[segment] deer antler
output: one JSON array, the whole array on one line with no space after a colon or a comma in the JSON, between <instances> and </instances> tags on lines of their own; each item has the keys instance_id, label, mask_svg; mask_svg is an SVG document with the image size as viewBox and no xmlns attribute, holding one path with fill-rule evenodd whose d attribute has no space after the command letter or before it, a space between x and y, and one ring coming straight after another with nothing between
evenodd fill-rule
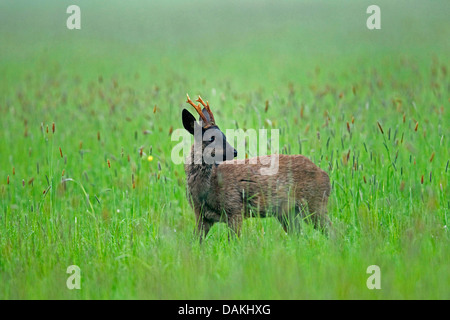
<instances>
[{"instance_id":1,"label":"deer antler","mask_svg":"<svg viewBox=\"0 0 450 320\"><path fill-rule=\"evenodd\" d=\"M210 102L206 101L206 104L203 100L199 95L198 98L196 101L201 103L204 106L208 113L211 119L213 124L215 124L215 121L212 111L210 110L209 103Z\"/></svg>"},{"instance_id":2,"label":"deer antler","mask_svg":"<svg viewBox=\"0 0 450 320\"><path fill-rule=\"evenodd\" d=\"M206 118L201 109L200 104L199 105L195 105L195 104L190 98L188 94L187 95L187 103L191 104L195 109L202 119L205 124L205 125L209 123Z\"/></svg>"}]
</instances>

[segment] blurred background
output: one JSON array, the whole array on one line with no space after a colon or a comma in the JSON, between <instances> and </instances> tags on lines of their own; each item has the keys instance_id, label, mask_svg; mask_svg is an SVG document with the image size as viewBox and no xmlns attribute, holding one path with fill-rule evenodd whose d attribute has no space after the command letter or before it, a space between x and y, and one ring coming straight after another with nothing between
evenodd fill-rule
<instances>
[{"instance_id":1,"label":"blurred background","mask_svg":"<svg viewBox=\"0 0 450 320\"><path fill-rule=\"evenodd\" d=\"M0 0L0 298L233 298L258 299L333 298L449 298L448 274L449 143L450 1L342 1L304 0L258 1L254 0L222 1L55 0L51 1ZM183 166L173 164L171 133L182 126L181 111L185 106L186 93L208 99L220 128L279 129L281 153L304 154L329 173L334 188L329 201L329 215L343 237L333 243L316 230L305 228L301 236L287 236L275 219L250 219L245 222L242 241L229 241L223 225L215 226L203 246L193 239L194 215L187 201ZM383 291L367 290L365 267L377 263L383 272ZM67 265L79 264L83 275L82 291L69 291L65 286ZM366 9L374 3L381 8L381 30L368 30ZM81 30L67 30L68 6L77 5L81 10Z\"/></svg>"},{"instance_id":2,"label":"blurred background","mask_svg":"<svg viewBox=\"0 0 450 320\"><path fill-rule=\"evenodd\" d=\"M311 65L325 69L336 64L348 63L349 72L361 60L365 61L400 56L411 58L424 59L447 54L450 44L448 15L450 4L446 1L378 1L381 11L381 30L368 30L366 26L367 15L366 10L372 1L347 1L343 2L325 1L233 1L221 2L199 1L110 1L106 4L100 1L42 1L36 2L19 0L14 2L0 1L1 73L4 80L13 81L15 75L25 73L31 63L49 68L58 65L66 71L75 73L82 66L88 66L92 73L114 74L126 69L131 75L138 71L144 76L164 69L166 77L172 73L183 75L191 82L220 77L255 85L262 78L272 81L283 81L306 77ZM66 29L67 7L74 4L81 8L81 30L70 30Z\"/></svg>"}]
</instances>

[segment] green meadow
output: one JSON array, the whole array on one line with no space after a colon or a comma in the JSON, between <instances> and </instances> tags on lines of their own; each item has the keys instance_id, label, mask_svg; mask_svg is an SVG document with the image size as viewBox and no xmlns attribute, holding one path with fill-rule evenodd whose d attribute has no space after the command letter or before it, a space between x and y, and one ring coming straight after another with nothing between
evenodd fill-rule
<instances>
[{"instance_id":1,"label":"green meadow","mask_svg":"<svg viewBox=\"0 0 450 320\"><path fill-rule=\"evenodd\" d=\"M381 30L369 30L366 26L368 1L145 1L20 1L0 2L0 299L450 299L450 258L448 224L450 201L450 58L450 2L381 1ZM220 129L279 129L280 153L305 155L329 174L333 186L327 210L339 236L331 239L305 222L300 233L286 234L275 218L245 220L240 238L230 237L225 224L216 224L201 244L195 236L195 218L187 199L184 166L173 162L171 133L182 127L181 110L187 108L186 93L208 99ZM81 8L81 30L68 30L66 7L74 4ZM368 266L379 265L381 289L368 289ZM81 289L69 289L67 267L79 266Z\"/></svg>"}]
</instances>

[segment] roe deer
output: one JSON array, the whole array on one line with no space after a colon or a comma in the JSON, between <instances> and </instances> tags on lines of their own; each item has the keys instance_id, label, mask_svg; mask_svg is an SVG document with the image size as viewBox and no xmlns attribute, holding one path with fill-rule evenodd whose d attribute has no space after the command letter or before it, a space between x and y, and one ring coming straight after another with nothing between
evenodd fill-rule
<instances>
[{"instance_id":1,"label":"roe deer","mask_svg":"<svg viewBox=\"0 0 450 320\"><path fill-rule=\"evenodd\" d=\"M327 214L327 204L331 189L328 174L322 170L307 158L301 155L282 155L277 154L242 160L233 160L237 155L237 151L226 141L226 137L216 124L208 102L204 102L200 96L196 101L200 103L196 105L187 95L187 102L195 108L200 117L198 122L188 110L182 109L182 119L184 128L194 136L194 143L185 164L185 170L187 178L187 194L189 201L195 212L197 226L197 230L201 238L205 237L215 222L224 221L239 236L243 217L249 217L252 212L261 217L274 216L279 220L286 232L298 226L299 222L297 216L304 218L308 217L314 224L315 228L323 228L325 232L332 231L332 224ZM278 171L271 175L261 174L262 163L268 164L275 157L278 162Z\"/></svg>"}]
</instances>

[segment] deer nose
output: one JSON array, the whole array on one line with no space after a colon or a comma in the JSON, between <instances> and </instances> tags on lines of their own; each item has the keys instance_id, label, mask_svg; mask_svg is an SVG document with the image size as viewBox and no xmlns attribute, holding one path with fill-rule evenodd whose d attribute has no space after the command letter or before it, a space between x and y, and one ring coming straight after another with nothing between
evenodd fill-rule
<instances>
[{"instance_id":1,"label":"deer nose","mask_svg":"<svg viewBox=\"0 0 450 320\"><path fill-rule=\"evenodd\" d=\"M237 157L237 150L235 148L234 153L234 157Z\"/></svg>"}]
</instances>

